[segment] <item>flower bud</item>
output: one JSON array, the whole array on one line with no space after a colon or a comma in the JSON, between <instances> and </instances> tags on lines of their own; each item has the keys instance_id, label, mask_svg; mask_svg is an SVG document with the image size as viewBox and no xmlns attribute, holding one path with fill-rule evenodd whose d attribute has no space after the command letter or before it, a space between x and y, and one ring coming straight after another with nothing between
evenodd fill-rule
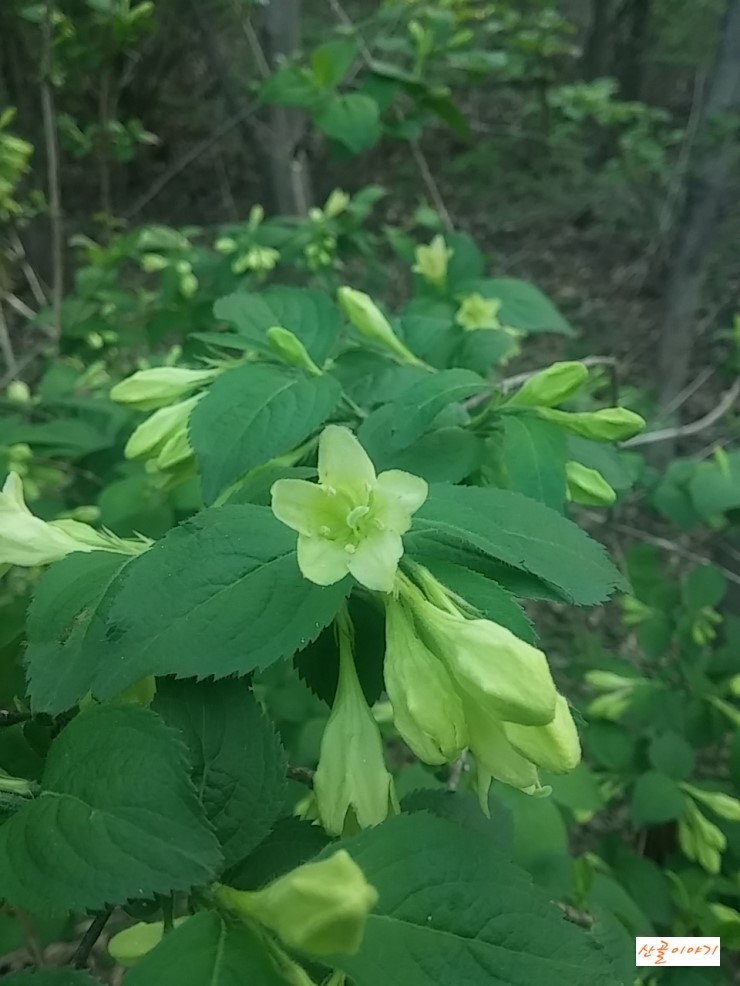
<instances>
[{"instance_id":1,"label":"flower bud","mask_svg":"<svg viewBox=\"0 0 740 986\"><path fill-rule=\"evenodd\" d=\"M125 447L124 454L128 459L147 457L158 455L169 439L182 433L182 429L186 428L190 413L204 394L199 394L188 399L157 410L136 428L130 437Z\"/></svg>"},{"instance_id":2,"label":"flower bud","mask_svg":"<svg viewBox=\"0 0 740 986\"><path fill-rule=\"evenodd\" d=\"M515 750L538 766L553 773L566 773L572 770L581 762L581 748L577 730L567 702L562 695L558 695L554 720L546 725L535 727L504 723L504 733Z\"/></svg>"},{"instance_id":3,"label":"flower bud","mask_svg":"<svg viewBox=\"0 0 740 986\"><path fill-rule=\"evenodd\" d=\"M354 954L359 950L364 934L367 915L377 902L378 893L367 881L362 870L345 850L339 850L328 858L300 866L275 880L262 890L249 892L222 886L216 890L216 900L237 915L247 920L256 920L274 932L288 947L322 957L339 953Z\"/></svg>"},{"instance_id":4,"label":"flower bud","mask_svg":"<svg viewBox=\"0 0 740 986\"><path fill-rule=\"evenodd\" d=\"M631 705L633 694L631 689L609 692L599 696L591 701L587 708L588 717L606 719L610 721L617 721Z\"/></svg>"},{"instance_id":5,"label":"flower bud","mask_svg":"<svg viewBox=\"0 0 740 986\"><path fill-rule=\"evenodd\" d=\"M255 204L250 210L248 221L249 229L253 231L259 227L264 218L265 212L261 204Z\"/></svg>"},{"instance_id":6,"label":"flower bud","mask_svg":"<svg viewBox=\"0 0 740 986\"><path fill-rule=\"evenodd\" d=\"M164 935L164 923L160 921L151 923L140 922L112 936L108 944L108 951L112 959L120 965L128 967L135 965L141 958L156 947L161 941ZM173 926L178 927L189 919L189 915L174 919Z\"/></svg>"},{"instance_id":7,"label":"flower bud","mask_svg":"<svg viewBox=\"0 0 740 986\"><path fill-rule=\"evenodd\" d=\"M584 676L585 681L593 687L605 691L611 691L636 688L639 684L643 683L644 679L637 677L629 677L617 674L613 672L594 669L586 672Z\"/></svg>"},{"instance_id":8,"label":"flower bud","mask_svg":"<svg viewBox=\"0 0 740 986\"><path fill-rule=\"evenodd\" d=\"M221 372L216 369L192 369L163 366L136 372L114 386L110 392L110 397L115 401L132 406L141 410L153 410L166 406L190 393L194 390L211 382Z\"/></svg>"},{"instance_id":9,"label":"flower bud","mask_svg":"<svg viewBox=\"0 0 740 986\"><path fill-rule=\"evenodd\" d=\"M214 243L214 249L219 253L223 255L227 255L235 252L238 248L238 244L233 238L227 237L221 237Z\"/></svg>"},{"instance_id":10,"label":"flower bud","mask_svg":"<svg viewBox=\"0 0 740 986\"><path fill-rule=\"evenodd\" d=\"M707 791L688 784L682 784L682 789L696 801L708 807L723 819L730 821L740 821L740 801L722 792L714 791Z\"/></svg>"},{"instance_id":11,"label":"flower bud","mask_svg":"<svg viewBox=\"0 0 740 986\"><path fill-rule=\"evenodd\" d=\"M181 295L188 299L193 297L198 290L199 282L197 278L191 271L183 274L180 278L179 287Z\"/></svg>"},{"instance_id":12,"label":"flower bud","mask_svg":"<svg viewBox=\"0 0 740 986\"><path fill-rule=\"evenodd\" d=\"M303 368L313 375L321 375L321 371L312 359L300 339L291 331L282 327L275 326L266 330L266 337L271 347L280 358L290 365Z\"/></svg>"},{"instance_id":13,"label":"flower bud","mask_svg":"<svg viewBox=\"0 0 740 986\"><path fill-rule=\"evenodd\" d=\"M706 818L691 800L685 800L684 811L678 822L678 838L681 849L688 858L697 862L708 872L714 875L719 873L721 866L721 855L726 847L726 838L720 829Z\"/></svg>"},{"instance_id":14,"label":"flower bud","mask_svg":"<svg viewBox=\"0 0 740 986\"><path fill-rule=\"evenodd\" d=\"M616 501L616 494L614 490L597 470L585 466L578 462L568 461L566 465L566 471L567 493L568 499L575 503L592 506L610 506Z\"/></svg>"},{"instance_id":15,"label":"flower bud","mask_svg":"<svg viewBox=\"0 0 740 986\"><path fill-rule=\"evenodd\" d=\"M567 412L539 406L537 410L539 415L582 437L596 441L609 442L627 440L645 429L645 421L641 416L625 408L618 407L606 408L591 412Z\"/></svg>"},{"instance_id":16,"label":"flower bud","mask_svg":"<svg viewBox=\"0 0 740 986\"><path fill-rule=\"evenodd\" d=\"M10 383L6 389L6 397L9 402L19 404L23 404L28 403L31 399L31 392L29 386L23 381L19 380L15 380Z\"/></svg>"},{"instance_id":17,"label":"flower bud","mask_svg":"<svg viewBox=\"0 0 740 986\"><path fill-rule=\"evenodd\" d=\"M350 202L350 196L340 189L334 189L329 196L325 204L323 212L327 218L334 218L346 210Z\"/></svg>"},{"instance_id":18,"label":"flower bud","mask_svg":"<svg viewBox=\"0 0 740 986\"><path fill-rule=\"evenodd\" d=\"M143 255L140 260L140 267L146 272L150 273L159 272L170 266L170 262L162 255L151 253Z\"/></svg>"},{"instance_id":19,"label":"flower bud","mask_svg":"<svg viewBox=\"0 0 740 986\"><path fill-rule=\"evenodd\" d=\"M420 366L424 365L401 341L396 335L386 318L368 295L344 285L338 289L337 296L342 311L351 323L362 335L393 353L401 362L411 365Z\"/></svg>"},{"instance_id":20,"label":"flower bud","mask_svg":"<svg viewBox=\"0 0 740 986\"><path fill-rule=\"evenodd\" d=\"M468 743L463 703L445 666L419 639L411 617L400 602L389 596L386 606L386 650L384 664L384 681L393 710L393 721L402 738L421 761L430 764L442 764L455 760Z\"/></svg>"},{"instance_id":21,"label":"flower bud","mask_svg":"<svg viewBox=\"0 0 740 986\"><path fill-rule=\"evenodd\" d=\"M588 377L588 369L583 363L575 361L569 362L557 362L526 380L522 387L508 400L507 406L551 408L563 402L579 390Z\"/></svg>"},{"instance_id":22,"label":"flower bud","mask_svg":"<svg viewBox=\"0 0 740 986\"><path fill-rule=\"evenodd\" d=\"M156 467L162 471L173 468L181 463L193 458L194 453L189 441L187 423L184 423L179 429L172 434L162 446L156 459Z\"/></svg>"}]
</instances>

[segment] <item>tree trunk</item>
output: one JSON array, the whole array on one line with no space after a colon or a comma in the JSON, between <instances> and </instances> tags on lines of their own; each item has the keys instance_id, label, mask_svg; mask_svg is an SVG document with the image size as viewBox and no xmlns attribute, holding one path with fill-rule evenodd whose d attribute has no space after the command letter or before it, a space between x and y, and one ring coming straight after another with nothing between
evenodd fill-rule
<instances>
[{"instance_id":1,"label":"tree trunk","mask_svg":"<svg viewBox=\"0 0 740 986\"><path fill-rule=\"evenodd\" d=\"M590 13L590 19L581 60L582 76L589 81L610 75L612 62L613 24L613 8L614 0L591 0Z\"/></svg>"},{"instance_id":2,"label":"tree trunk","mask_svg":"<svg viewBox=\"0 0 740 986\"><path fill-rule=\"evenodd\" d=\"M687 384L702 292L707 272L707 256L711 247L738 142L727 125L728 117L740 111L740 0L728 0L722 31L698 126L694 158L690 168L683 211L676 229L664 297L664 312L659 351L659 407L665 409ZM664 462L673 454L670 442L655 446Z\"/></svg>"},{"instance_id":3,"label":"tree trunk","mask_svg":"<svg viewBox=\"0 0 740 986\"><path fill-rule=\"evenodd\" d=\"M271 176L275 201L280 212L284 214L306 215L313 202L309 162L303 143L306 132L306 115L301 110L285 107L273 106L270 117L271 137L268 152L271 162ZM282 56L290 56L299 50L301 42L300 9L300 0L269 0L263 15L263 43L270 66L274 68Z\"/></svg>"},{"instance_id":4,"label":"tree trunk","mask_svg":"<svg viewBox=\"0 0 740 986\"><path fill-rule=\"evenodd\" d=\"M622 99L629 101L636 101L642 99L646 50L648 42L652 0L626 0L618 18L624 22L624 26L618 61L618 76L619 92Z\"/></svg>"}]
</instances>

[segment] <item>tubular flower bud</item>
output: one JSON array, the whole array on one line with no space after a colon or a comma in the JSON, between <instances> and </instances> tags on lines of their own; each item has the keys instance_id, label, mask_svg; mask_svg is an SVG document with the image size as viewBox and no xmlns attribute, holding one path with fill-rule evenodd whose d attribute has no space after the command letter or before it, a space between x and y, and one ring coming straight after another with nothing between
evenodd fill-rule
<instances>
[{"instance_id":1,"label":"tubular flower bud","mask_svg":"<svg viewBox=\"0 0 740 986\"><path fill-rule=\"evenodd\" d=\"M721 855L726 847L726 838L720 829L706 818L690 799L686 799L684 810L678 822L678 833L679 845L686 856L698 863L708 872L714 875L719 873L721 866Z\"/></svg>"},{"instance_id":2,"label":"tubular flower bud","mask_svg":"<svg viewBox=\"0 0 740 986\"><path fill-rule=\"evenodd\" d=\"M108 951L111 957L119 964L127 967L135 965L141 958L156 947L161 941L164 935L164 923L160 921L151 923L143 922L138 923L114 935L108 943ZM177 917L172 923L175 928L187 921L189 916Z\"/></svg>"},{"instance_id":3,"label":"tubular flower bud","mask_svg":"<svg viewBox=\"0 0 740 986\"><path fill-rule=\"evenodd\" d=\"M428 486L423 479L398 470L391 470L377 475L371 461L355 436L346 428L330 424L322 433L319 441L318 464L319 484L290 479L279 480L272 486L272 511L280 521L298 532L298 564L304 576L319 585L329 585L339 581L350 573L366 588L390 593L403 550L402 535L410 528L412 516L427 498Z\"/></svg>"},{"instance_id":4,"label":"tubular flower bud","mask_svg":"<svg viewBox=\"0 0 740 986\"><path fill-rule=\"evenodd\" d=\"M334 189L329 196L324 206L323 213L327 218L334 218L346 210L349 205L351 200L349 195L340 189Z\"/></svg>"},{"instance_id":5,"label":"tubular flower bud","mask_svg":"<svg viewBox=\"0 0 740 986\"><path fill-rule=\"evenodd\" d=\"M301 340L291 331L282 327L276 326L266 330L266 337L271 347L278 356L290 365L303 368L313 375L321 375L322 372L310 356Z\"/></svg>"},{"instance_id":6,"label":"tubular flower bud","mask_svg":"<svg viewBox=\"0 0 740 986\"><path fill-rule=\"evenodd\" d=\"M566 400L579 390L588 377L588 369L583 363L576 361L569 362L556 362L546 369L529 378L517 392L507 401L507 406L552 408Z\"/></svg>"},{"instance_id":7,"label":"tubular flower bud","mask_svg":"<svg viewBox=\"0 0 740 986\"><path fill-rule=\"evenodd\" d=\"M124 451L126 458L147 458L159 455L169 442L187 433L187 423L192 410L204 394L198 394L188 399L157 410L138 426L129 438Z\"/></svg>"},{"instance_id":8,"label":"tubular flower bud","mask_svg":"<svg viewBox=\"0 0 740 986\"><path fill-rule=\"evenodd\" d=\"M424 366L423 362L417 357L402 343L381 311L367 294L345 286L338 289L337 296L342 311L357 331L370 340L378 344L390 352L401 362L409 365Z\"/></svg>"},{"instance_id":9,"label":"tubular flower bud","mask_svg":"<svg viewBox=\"0 0 740 986\"><path fill-rule=\"evenodd\" d=\"M50 564L74 552L86 552L94 550L105 550L129 554L138 554L148 546L149 542L141 540L124 540L107 533L98 531L84 523L69 519L47 522L33 515L25 503L21 478L16 473L10 472L0 493L0 567L14 565L28 567Z\"/></svg>"},{"instance_id":10,"label":"tubular flower bud","mask_svg":"<svg viewBox=\"0 0 740 986\"><path fill-rule=\"evenodd\" d=\"M625 408L618 407L606 408L591 412L567 412L539 406L537 410L539 415L571 432L591 440L604 442L623 441L635 436L645 429L645 421L641 416Z\"/></svg>"},{"instance_id":11,"label":"tubular flower bud","mask_svg":"<svg viewBox=\"0 0 740 986\"><path fill-rule=\"evenodd\" d=\"M314 790L319 818L328 833L337 836L379 824L398 807L392 778L385 765L382 737L364 696L356 671L352 654L351 629L346 617L339 619L339 675L337 689L331 713L322 737L319 761L314 778Z\"/></svg>"},{"instance_id":12,"label":"tubular flower bud","mask_svg":"<svg viewBox=\"0 0 740 986\"><path fill-rule=\"evenodd\" d=\"M592 506L610 506L616 501L616 493L599 472L574 461L567 461L566 466L567 498L571 501L580 504Z\"/></svg>"},{"instance_id":13,"label":"tubular flower bud","mask_svg":"<svg viewBox=\"0 0 740 986\"><path fill-rule=\"evenodd\" d=\"M257 921L274 932L289 947L321 957L339 953L355 954L360 948L364 934L367 915L377 902L378 893L367 881L362 870L345 850L339 850L326 859L302 865L275 880L260 891L239 891L223 885L216 890L216 900L243 919Z\"/></svg>"},{"instance_id":14,"label":"tubular flower bud","mask_svg":"<svg viewBox=\"0 0 740 986\"><path fill-rule=\"evenodd\" d=\"M165 407L212 381L220 373L219 369L207 369L197 370L175 367L158 367L139 371L114 386L110 392L110 397L115 401L146 411Z\"/></svg>"},{"instance_id":15,"label":"tubular flower bud","mask_svg":"<svg viewBox=\"0 0 740 986\"><path fill-rule=\"evenodd\" d=\"M715 814L728 821L740 821L740 801L722 792L716 791L707 791L685 783L680 786L691 798L712 810Z\"/></svg>"}]
</instances>

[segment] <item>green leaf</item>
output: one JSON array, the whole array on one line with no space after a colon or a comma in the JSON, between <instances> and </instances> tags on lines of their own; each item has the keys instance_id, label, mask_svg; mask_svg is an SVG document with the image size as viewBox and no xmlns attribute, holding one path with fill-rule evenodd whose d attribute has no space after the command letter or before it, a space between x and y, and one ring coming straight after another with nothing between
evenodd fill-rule
<instances>
[{"instance_id":1,"label":"green leaf","mask_svg":"<svg viewBox=\"0 0 740 986\"><path fill-rule=\"evenodd\" d=\"M559 775L546 774L543 778L543 782L552 787L552 798L559 805L575 812L584 812L597 813L604 805L604 801L596 775L585 763L581 763L572 771L567 774Z\"/></svg>"},{"instance_id":2,"label":"green leaf","mask_svg":"<svg viewBox=\"0 0 740 986\"><path fill-rule=\"evenodd\" d=\"M131 706L101 706L88 709L68 724L52 746L42 778L42 795L16 813L0 828L0 885L8 902L26 908L81 910L188 889L214 879L221 860L218 844L206 821L188 774L184 748L176 734L150 711Z\"/></svg>"},{"instance_id":3,"label":"green leaf","mask_svg":"<svg viewBox=\"0 0 740 986\"><path fill-rule=\"evenodd\" d=\"M452 250L452 255L449 259L447 270L447 285L450 290L456 293L464 293L464 288L471 280L484 277L485 257L471 236L465 233L444 234L447 247Z\"/></svg>"},{"instance_id":4,"label":"green leaf","mask_svg":"<svg viewBox=\"0 0 740 986\"><path fill-rule=\"evenodd\" d=\"M201 475L204 499L211 504L222 491L252 469L298 446L326 421L340 397L340 387L336 380L328 376L305 377L275 366L257 364L233 369L219 377L193 411L189 421L190 437Z\"/></svg>"},{"instance_id":5,"label":"green leaf","mask_svg":"<svg viewBox=\"0 0 740 986\"><path fill-rule=\"evenodd\" d=\"M99 986L98 981L93 979L88 973L68 968L48 968L44 969L29 969L3 976L4 980L4 986Z\"/></svg>"},{"instance_id":6,"label":"green leaf","mask_svg":"<svg viewBox=\"0 0 740 986\"><path fill-rule=\"evenodd\" d=\"M339 39L326 42L318 47L311 53L310 62L316 83L322 87L333 87L339 84L351 67L358 53L358 45L355 41Z\"/></svg>"},{"instance_id":7,"label":"green leaf","mask_svg":"<svg viewBox=\"0 0 740 986\"><path fill-rule=\"evenodd\" d=\"M167 679L159 682L154 708L168 724L179 729L188 747L194 782L209 820L220 842L226 867L232 865L244 857L266 836L284 808L287 788L285 755L272 723L267 720L245 681L179 681Z\"/></svg>"},{"instance_id":8,"label":"green leaf","mask_svg":"<svg viewBox=\"0 0 740 986\"><path fill-rule=\"evenodd\" d=\"M385 459L407 446L424 432L447 406L488 390L489 384L472 371L460 369L450 369L427 375L409 387L395 400L373 411L358 430L358 438L377 465L385 466Z\"/></svg>"},{"instance_id":9,"label":"green leaf","mask_svg":"<svg viewBox=\"0 0 740 986\"><path fill-rule=\"evenodd\" d=\"M626 772L630 769L635 753L635 744L633 740L620 726L609 722L593 721L584 732L583 736L584 744L588 753L598 765L615 772Z\"/></svg>"},{"instance_id":10,"label":"green leaf","mask_svg":"<svg viewBox=\"0 0 740 986\"><path fill-rule=\"evenodd\" d=\"M288 981L279 973L257 936L244 924L226 924L219 915L211 911L202 911L189 919L163 938L160 943L128 972L125 979L125 986L241 986L248 983L252 986L288 986Z\"/></svg>"},{"instance_id":11,"label":"green leaf","mask_svg":"<svg viewBox=\"0 0 740 986\"><path fill-rule=\"evenodd\" d=\"M683 598L687 607L693 614L707 607L716 607L723 599L727 590L727 583L723 574L716 566L709 564L694 568L687 574L683 584Z\"/></svg>"},{"instance_id":12,"label":"green leaf","mask_svg":"<svg viewBox=\"0 0 740 986\"><path fill-rule=\"evenodd\" d=\"M369 96L356 93L335 95L321 104L313 114L314 123L326 135L342 144L356 155L367 150L377 142L381 135L380 116L377 103Z\"/></svg>"},{"instance_id":13,"label":"green leaf","mask_svg":"<svg viewBox=\"0 0 740 986\"><path fill-rule=\"evenodd\" d=\"M421 477L431 483L444 482L459 483L478 469L481 463L484 451L484 442L480 437L463 428L454 426L435 429L425 434L405 448L383 459L383 469L400 469Z\"/></svg>"},{"instance_id":14,"label":"green leaf","mask_svg":"<svg viewBox=\"0 0 740 986\"><path fill-rule=\"evenodd\" d=\"M533 644L536 642L536 635L530 620L514 599L512 595L494 581L475 571L449 562L436 560L428 562L426 566L439 581L451 591L464 599L485 618L504 626L521 639Z\"/></svg>"},{"instance_id":15,"label":"green leaf","mask_svg":"<svg viewBox=\"0 0 740 986\"><path fill-rule=\"evenodd\" d=\"M330 355L338 338L342 321L338 308L325 293L309 289L279 285L273 285L258 293L240 291L217 300L214 306L214 316L235 326L240 338L265 352L271 352L265 338L266 331L271 327L278 326L288 329L298 337L316 363L322 365Z\"/></svg>"},{"instance_id":16,"label":"green leaf","mask_svg":"<svg viewBox=\"0 0 740 986\"><path fill-rule=\"evenodd\" d=\"M615 447L608 444L591 441L580 436L567 434L568 458L576 461L599 472L609 484L617 491L629 489L634 483L632 475L625 465L625 454Z\"/></svg>"},{"instance_id":17,"label":"green leaf","mask_svg":"<svg viewBox=\"0 0 740 986\"><path fill-rule=\"evenodd\" d=\"M564 920L544 892L534 887L525 873L510 863L486 835L467 829L463 839L458 825L422 814L398 817L344 844L379 893L379 902L368 918L364 943L356 956L338 956L332 961L348 973L357 986L437 986L444 983L472 986L546 983L550 986L616 986L609 962L590 936Z\"/></svg>"},{"instance_id":18,"label":"green leaf","mask_svg":"<svg viewBox=\"0 0 740 986\"><path fill-rule=\"evenodd\" d=\"M262 87L259 94L262 101L266 103L293 107L306 108L313 106L319 96L319 92L313 80L304 70L292 65L286 65L273 73L266 81Z\"/></svg>"},{"instance_id":19,"label":"green leaf","mask_svg":"<svg viewBox=\"0 0 740 986\"><path fill-rule=\"evenodd\" d=\"M726 455L726 461L722 463L706 461L694 466L692 478L688 484L693 504L702 517L707 518L740 507L740 450Z\"/></svg>"},{"instance_id":20,"label":"green leaf","mask_svg":"<svg viewBox=\"0 0 740 986\"><path fill-rule=\"evenodd\" d=\"M26 658L28 671L29 693L33 711L58 714L70 708L84 696L91 686L93 666L85 660L85 641L95 612L110 585L131 558L124 555L102 551L74 553L49 567L38 583L28 615L27 627L28 647Z\"/></svg>"},{"instance_id":21,"label":"green leaf","mask_svg":"<svg viewBox=\"0 0 740 986\"><path fill-rule=\"evenodd\" d=\"M496 278L479 281L468 286L468 290L477 292L488 298L498 299L503 303L498 317L503 325L531 333L552 332L571 336L575 334L572 327L554 305L541 291L528 281L512 278Z\"/></svg>"},{"instance_id":22,"label":"green leaf","mask_svg":"<svg viewBox=\"0 0 740 986\"><path fill-rule=\"evenodd\" d=\"M225 875L223 882L238 889L249 890L259 889L277 877L302 864L322 851L331 841L320 826L292 817L288 817L280 820L264 841L245 859Z\"/></svg>"},{"instance_id":23,"label":"green leaf","mask_svg":"<svg viewBox=\"0 0 740 986\"><path fill-rule=\"evenodd\" d=\"M428 499L415 516L412 530L405 538L408 554L422 553L433 542L473 549L537 576L556 587L573 602L584 605L601 602L615 589L626 587L624 579L608 558L603 547L592 540L573 523L544 505L511 491L440 485L431 486Z\"/></svg>"},{"instance_id":24,"label":"green leaf","mask_svg":"<svg viewBox=\"0 0 740 986\"><path fill-rule=\"evenodd\" d=\"M243 675L292 654L315 638L334 617L351 587L350 578L325 588L303 578L296 562L296 534L276 520L270 509L253 505L232 505L206 510L171 532L133 562L114 585L103 609L94 617L102 631L96 644L85 649L82 657L95 672L94 693L102 698L109 698L148 674L220 678L235 673Z\"/></svg>"},{"instance_id":25,"label":"green leaf","mask_svg":"<svg viewBox=\"0 0 740 986\"><path fill-rule=\"evenodd\" d=\"M689 776L693 770L695 759L694 749L681 736L673 732L666 732L653 738L649 748L649 758L652 765L659 771L674 779L681 780Z\"/></svg>"},{"instance_id":26,"label":"green leaf","mask_svg":"<svg viewBox=\"0 0 740 986\"><path fill-rule=\"evenodd\" d=\"M633 788L630 807L632 820L636 826L653 825L675 820L682 814L684 806L684 796L677 782L664 773L655 770L647 772L639 777Z\"/></svg>"},{"instance_id":27,"label":"green leaf","mask_svg":"<svg viewBox=\"0 0 740 986\"><path fill-rule=\"evenodd\" d=\"M534 416L524 415L506 415L503 419L504 436L503 447L503 456L508 478L509 488L541 502L558 511L562 511L565 499L566 479L565 473L566 447L565 433L557 426Z\"/></svg>"}]
</instances>

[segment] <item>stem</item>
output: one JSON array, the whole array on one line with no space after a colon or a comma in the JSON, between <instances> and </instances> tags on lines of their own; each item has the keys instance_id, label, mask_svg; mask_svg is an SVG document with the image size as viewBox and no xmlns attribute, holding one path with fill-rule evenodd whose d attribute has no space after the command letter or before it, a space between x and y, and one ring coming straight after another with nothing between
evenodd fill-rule
<instances>
[{"instance_id":1,"label":"stem","mask_svg":"<svg viewBox=\"0 0 740 986\"><path fill-rule=\"evenodd\" d=\"M110 163L109 155L110 145L108 129L109 115L110 71L107 66L103 71L100 84L99 109L99 126L100 130L98 154L100 171L100 182L101 210L106 216L110 216L112 211L111 194Z\"/></svg>"},{"instance_id":2,"label":"stem","mask_svg":"<svg viewBox=\"0 0 740 986\"><path fill-rule=\"evenodd\" d=\"M52 15L53 9L51 0L47 0L42 30L41 97L43 126L47 160L47 174L52 265L52 309L54 334L57 342L61 335L61 316L63 293L63 230L59 170L59 152L55 105L51 77L51 68L53 37Z\"/></svg>"},{"instance_id":3,"label":"stem","mask_svg":"<svg viewBox=\"0 0 740 986\"><path fill-rule=\"evenodd\" d=\"M85 968L89 957L106 924L112 913L113 907L108 909L96 915L84 934L71 958L70 963L74 968L79 969Z\"/></svg>"},{"instance_id":4,"label":"stem","mask_svg":"<svg viewBox=\"0 0 740 986\"><path fill-rule=\"evenodd\" d=\"M32 717L30 713L0 709L0 728L9 727L24 722L29 721Z\"/></svg>"}]
</instances>

